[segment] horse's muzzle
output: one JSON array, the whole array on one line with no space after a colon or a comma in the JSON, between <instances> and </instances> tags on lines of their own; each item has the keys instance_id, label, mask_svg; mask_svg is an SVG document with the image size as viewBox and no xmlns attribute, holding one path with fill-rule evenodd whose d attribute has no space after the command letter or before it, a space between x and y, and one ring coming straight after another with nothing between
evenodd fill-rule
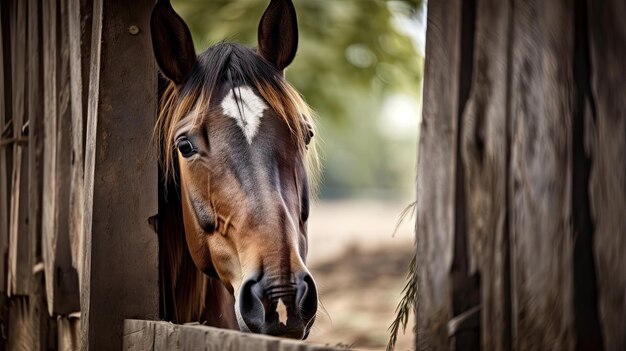
<instances>
[{"instance_id":1,"label":"horse's muzzle","mask_svg":"<svg viewBox=\"0 0 626 351\"><path fill-rule=\"evenodd\" d=\"M282 283L270 278L266 278L261 275L247 279L241 287L236 308L240 327L243 331L299 339L303 339L307 337L316 315L318 299L315 283L310 275L306 271L295 275L295 282Z\"/></svg>"}]
</instances>

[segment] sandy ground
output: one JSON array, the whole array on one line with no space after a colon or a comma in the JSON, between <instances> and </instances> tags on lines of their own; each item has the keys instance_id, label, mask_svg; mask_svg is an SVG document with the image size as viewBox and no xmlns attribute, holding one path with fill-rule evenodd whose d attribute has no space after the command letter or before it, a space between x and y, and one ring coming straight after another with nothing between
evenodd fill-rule
<instances>
[{"instance_id":1,"label":"sandy ground","mask_svg":"<svg viewBox=\"0 0 626 351\"><path fill-rule=\"evenodd\" d=\"M400 228L396 235L392 236L398 217L407 204L370 201L352 200L335 202L318 202L313 204L309 226L309 247L308 266L317 283L322 307L308 341L321 344L348 346L360 349L377 350L384 349L389 337L388 328L395 316L395 309L401 297L401 291L405 284L406 271L413 254L413 219L408 219ZM410 329L406 335L400 335L396 350L413 350L413 336ZM414 325L411 318L409 329Z\"/></svg>"}]
</instances>

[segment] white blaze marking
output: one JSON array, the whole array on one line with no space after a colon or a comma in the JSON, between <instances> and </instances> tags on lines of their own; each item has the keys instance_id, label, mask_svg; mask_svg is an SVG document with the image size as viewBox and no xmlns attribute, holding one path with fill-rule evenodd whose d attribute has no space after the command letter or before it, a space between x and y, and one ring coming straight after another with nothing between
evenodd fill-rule
<instances>
[{"instance_id":1,"label":"white blaze marking","mask_svg":"<svg viewBox=\"0 0 626 351\"><path fill-rule=\"evenodd\" d=\"M223 100L221 104L224 114L236 120L238 125L242 130L249 144L251 144L252 140L256 133L260 124L260 120L267 106L263 100L255 94L253 90L247 86L241 86L230 90Z\"/></svg>"},{"instance_id":2,"label":"white blaze marking","mask_svg":"<svg viewBox=\"0 0 626 351\"><path fill-rule=\"evenodd\" d=\"M278 313L279 319L279 323L281 323L287 326L288 314L286 305L281 301L283 300L279 298L276 311Z\"/></svg>"}]
</instances>

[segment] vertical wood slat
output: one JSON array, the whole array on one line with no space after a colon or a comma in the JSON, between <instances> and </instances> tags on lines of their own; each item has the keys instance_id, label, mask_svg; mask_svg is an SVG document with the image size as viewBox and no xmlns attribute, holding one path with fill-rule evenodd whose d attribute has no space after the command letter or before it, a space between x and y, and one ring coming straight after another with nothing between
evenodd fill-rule
<instances>
[{"instance_id":1,"label":"vertical wood slat","mask_svg":"<svg viewBox=\"0 0 626 351\"><path fill-rule=\"evenodd\" d=\"M9 267L8 291L9 295L28 295L31 287L32 265L30 254L28 223L28 174L27 170L28 160L28 150L26 140L21 133L26 120L27 69L26 65L27 33L27 1L17 1L14 5L14 18L11 48L11 52L13 56L12 75L13 111L12 117L13 139L19 142L14 143L13 154L13 166L11 182L11 194L9 228Z\"/></svg>"},{"instance_id":2,"label":"vertical wood slat","mask_svg":"<svg viewBox=\"0 0 626 351\"><path fill-rule=\"evenodd\" d=\"M31 263L34 265L42 261L41 252L42 201L43 173L43 81L42 6L42 0L28 0L28 68L29 74L28 97L28 117L29 125L28 130L29 148L28 163L29 185L29 203L28 210L29 232ZM32 282L36 283L37 279Z\"/></svg>"},{"instance_id":3,"label":"vertical wood slat","mask_svg":"<svg viewBox=\"0 0 626 351\"><path fill-rule=\"evenodd\" d=\"M82 276L83 250L83 223L84 183L84 154L85 126L87 115L87 91L89 75L89 62L91 23L91 1L81 0L68 0L70 58L70 81L72 134L71 147L71 156L70 223L69 233L72 258L72 263L78 272L79 280Z\"/></svg>"},{"instance_id":4,"label":"vertical wood slat","mask_svg":"<svg viewBox=\"0 0 626 351\"><path fill-rule=\"evenodd\" d=\"M425 348L439 350L449 348L449 339L447 329L447 321L453 316L451 302L451 288L448 276L451 267L455 221L454 216L455 180L457 137L458 83L457 76L459 60L461 1L453 1L445 3L441 1L428 1L428 19L425 68L423 120L420 135L420 153L417 176L417 216L416 227L418 280L417 333L416 337L417 349Z\"/></svg>"},{"instance_id":5,"label":"vertical wood slat","mask_svg":"<svg viewBox=\"0 0 626 351\"><path fill-rule=\"evenodd\" d=\"M623 19L626 14L626 2L619 0L607 0L605 1L587 1L589 28L590 88L587 114L585 124L585 150L591 162L591 168L589 176L589 197L594 225L593 242L598 285L598 308L600 322L603 332L604 346L606 350L626 350L626 173L626 75L626 24Z\"/></svg>"},{"instance_id":6,"label":"vertical wood slat","mask_svg":"<svg viewBox=\"0 0 626 351\"><path fill-rule=\"evenodd\" d=\"M508 261L509 257L508 228L506 220L506 202L508 157L507 152L507 110L508 56L510 41L509 2L496 0L477 1L473 57L473 77L470 95L461 120L460 132L461 142L460 149L464 170L464 188L466 192L466 229L468 244L470 273L478 273L480 277L481 307L481 342L483 350L508 350L510 346L510 325L509 272Z\"/></svg>"},{"instance_id":7,"label":"vertical wood slat","mask_svg":"<svg viewBox=\"0 0 626 351\"><path fill-rule=\"evenodd\" d=\"M571 1L516 1L514 19L514 43L512 55L511 108L511 176L509 185L511 196L509 205L513 266L513 301L514 349L573 349L575 337L572 292L573 276L571 267L573 260L573 237L571 227L571 163L572 89L573 17Z\"/></svg>"},{"instance_id":8,"label":"vertical wood slat","mask_svg":"<svg viewBox=\"0 0 626 351\"><path fill-rule=\"evenodd\" d=\"M29 147L28 160L29 188L28 215L30 254L32 267L31 290L28 303L30 325L26 330L31 336L31 343L28 348L32 350L47 350L47 345L49 322L46 306L44 272L40 270L35 270L35 266L42 262L41 242L42 222L43 158L43 97L43 17L43 0L28 0L28 117L29 125L28 129Z\"/></svg>"},{"instance_id":9,"label":"vertical wood slat","mask_svg":"<svg viewBox=\"0 0 626 351\"><path fill-rule=\"evenodd\" d=\"M156 115L157 95L156 67L153 62L148 18L154 2L147 0L128 2L117 2L98 0L93 3L93 19L91 49L91 72L89 82L89 98L85 162L84 257L83 276L81 282L81 323L83 347L118 350L122 347L123 320L130 317L150 319L157 319L159 315L158 262L158 238L147 220L157 212L157 162L147 151ZM132 35L127 29L132 25L139 27L139 33Z\"/></svg>"},{"instance_id":10,"label":"vertical wood slat","mask_svg":"<svg viewBox=\"0 0 626 351\"><path fill-rule=\"evenodd\" d=\"M70 189L71 133L69 47L69 25L67 0L51 0L44 3L44 13L46 33L44 37L45 79L45 99L44 146L43 215L42 237L48 312L65 315L79 311L78 278L72 263L69 235L70 213Z\"/></svg>"},{"instance_id":11,"label":"vertical wood slat","mask_svg":"<svg viewBox=\"0 0 626 351\"><path fill-rule=\"evenodd\" d=\"M57 351L73 351L81 349L79 342L80 342L80 319L72 317L61 317L57 319Z\"/></svg>"},{"instance_id":12,"label":"vertical wood slat","mask_svg":"<svg viewBox=\"0 0 626 351\"><path fill-rule=\"evenodd\" d=\"M11 12L9 7L10 1L1 1L0 6L0 83L2 88L0 92L0 141L13 135L2 135L10 121L12 113L11 94L10 47L10 34L9 18L8 14ZM12 164L12 154L11 143L4 145L0 145L0 257L4 259L0 259L0 291L6 292L8 279L6 261L5 257L8 253L9 223L9 202L11 190L10 183L10 179Z\"/></svg>"}]
</instances>

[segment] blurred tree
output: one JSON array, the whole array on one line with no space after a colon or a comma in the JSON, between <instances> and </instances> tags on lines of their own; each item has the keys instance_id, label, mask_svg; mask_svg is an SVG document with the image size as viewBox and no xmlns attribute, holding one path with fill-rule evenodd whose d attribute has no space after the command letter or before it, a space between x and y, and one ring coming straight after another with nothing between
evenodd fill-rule
<instances>
[{"instance_id":1,"label":"blurred tree","mask_svg":"<svg viewBox=\"0 0 626 351\"><path fill-rule=\"evenodd\" d=\"M300 91L318 114L325 163L321 196L345 196L364 189L403 190L397 184L404 175L391 165L396 148L389 146L379 127L379 117L384 99L390 95L400 93L419 99L422 68L422 60L411 40L400 29L396 17L417 18L422 8L421 0L388 1L378 0L294 0L299 19L300 41L298 56L286 73L289 81ZM173 5L190 27L198 50L203 50L211 44L222 40L235 41L252 46L256 46L257 24L269 0L173 0ZM414 169L415 158L406 161L407 171ZM406 146L416 148L414 137Z\"/></svg>"}]
</instances>

